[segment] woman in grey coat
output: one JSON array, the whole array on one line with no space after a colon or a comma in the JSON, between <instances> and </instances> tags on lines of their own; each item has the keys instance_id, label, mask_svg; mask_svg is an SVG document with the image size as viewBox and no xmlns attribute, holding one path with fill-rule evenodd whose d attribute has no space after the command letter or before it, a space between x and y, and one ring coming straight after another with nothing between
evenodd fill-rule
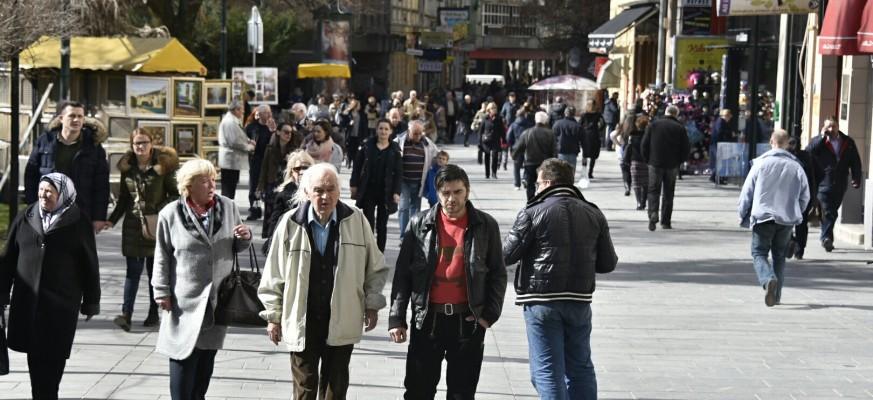
<instances>
[{"instance_id":1,"label":"woman in grey coat","mask_svg":"<svg viewBox=\"0 0 873 400\"><path fill-rule=\"evenodd\" d=\"M154 262L153 284L155 300L159 307L166 312L162 317L156 348L158 352L170 357L170 392L174 400L204 399L211 377L216 353L223 345L227 327L215 324L214 312L219 284L232 270L233 254L247 249L252 236L250 228L242 224L238 210L233 201L215 193L216 170L208 160L197 159L186 162L177 172L178 189L182 198L166 205L159 214Z\"/></svg>"}]
</instances>

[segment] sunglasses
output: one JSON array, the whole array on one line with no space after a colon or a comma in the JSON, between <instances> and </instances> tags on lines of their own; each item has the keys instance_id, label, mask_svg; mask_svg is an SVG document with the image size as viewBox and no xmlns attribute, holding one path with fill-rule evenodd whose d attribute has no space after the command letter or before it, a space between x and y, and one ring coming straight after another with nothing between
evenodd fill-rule
<instances>
[{"instance_id":1,"label":"sunglasses","mask_svg":"<svg viewBox=\"0 0 873 400\"><path fill-rule=\"evenodd\" d=\"M294 167L291 169L295 172L301 172L306 170L310 167L307 165L303 165L295 167Z\"/></svg>"}]
</instances>

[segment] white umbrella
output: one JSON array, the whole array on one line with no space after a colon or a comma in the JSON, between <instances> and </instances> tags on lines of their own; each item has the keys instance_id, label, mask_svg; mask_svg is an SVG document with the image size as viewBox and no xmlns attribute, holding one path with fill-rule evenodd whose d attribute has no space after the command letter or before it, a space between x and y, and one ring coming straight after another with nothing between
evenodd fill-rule
<instances>
[{"instance_id":1,"label":"white umbrella","mask_svg":"<svg viewBox=\"0 0 873 400\"><path fill-rule=\"evenodd\" d=\"M573 75L561 75L544 79L537 82L527 89L536 91L549 90L555 91L564 90L591 91L599 90L597 83L592 80Z\"/></svg>"}]
</instances>

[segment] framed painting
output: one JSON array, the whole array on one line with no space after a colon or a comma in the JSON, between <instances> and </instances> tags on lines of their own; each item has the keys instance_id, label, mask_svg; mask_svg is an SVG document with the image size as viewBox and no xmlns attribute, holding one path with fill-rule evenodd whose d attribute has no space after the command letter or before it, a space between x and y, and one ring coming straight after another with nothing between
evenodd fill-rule
<instances>
[{"instance_id":1,"label":"framed painting","mask_svg":"<svg viewBox=\"0 0 873 400\"><path fill-rule=\"evenodd\" d=\"M199 130L200 124L184 123L173 123L173 130L174 146L179 157L193 156L197 156Z\"/></svg>"},{"instance_id":2,"label":"framed painting","mask_svg":"<svg viewBox=\"0 0 873 400\"><path fill-rule=\"evenodd\" d=\"M221 80L216 81L208 81L204 82L203 87L204 109L218 109L225 110L231 101L232 95L231 89L232 85L231 81Z\"/></svg>"},{"instance_id":3,"label":"framed painting","mask_svg":"<svg viewBox=\"0 0 873 400\"><path fill-rule=\"evenodd\" d=\"M194 78L173 78L173 114L174 118L198 118L202 117L203 111L203 80Z\"/></svg>"},{"instance_id":4,"label":"framed painting","mask_svg":"<svg viewBox=\"0 0 873 400\"><path fill-rule=\"evenodd\" d=\"M171 78L132 76L126 76L126 104L129 116L148 118L168 118L170 115L169 95L171 82Z\"/></svg>"},{"instance_id":5,"label":"framed painting","mask_svg":"<svg viewBox=\"0 0 873 400\"><path fill-rule=\"evenodd\" d=\"M203 158L213 163L216 169L219 169L218 164L218 156L219 150L218 146L204 146L202 154L203 154Z\"/></svg>"},{"instance_id":6,"label":"framed painting","mask_svg":"<svg viewBox=\"0 0 873 400\"><path fill-rule=\"evenodd\" d=\"M135 120L131 118L121 117L109 117L109 139L113 141L123 141L128 142L130 135L136 127Z\"/></svg>"},{"instance_id":7,"label":"framed painting","mask_svg":"<svg viewBox=\"0 0 873 400\"><path fill-rule=\"evenodd\" d=\"M153 138L155 145L161 145L168 146L172 144L171 126L169 121L143 120L137 120L137 127L143 130Z\"/></svg>"},{"instance_id":8,"label":"framed painting","mask_svg":"<svg viewBox=\"0 0 873 400\"><path fill-rule=\"evenodd\" d=\"M203 119L202 138L205 140L218 140L218 130L221 118L219 117L206 117Z\"/></svg>"}]
</instances>

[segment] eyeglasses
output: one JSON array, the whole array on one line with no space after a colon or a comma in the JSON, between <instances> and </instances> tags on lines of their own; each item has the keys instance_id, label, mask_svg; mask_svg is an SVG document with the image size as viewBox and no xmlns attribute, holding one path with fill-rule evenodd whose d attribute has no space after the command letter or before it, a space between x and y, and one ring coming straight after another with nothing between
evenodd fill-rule
<instances>
[{"instance_id":1,"label":"eyeglasses","mask_svg":"<svg viewBox=\"0 0 873 400\"><path fill-rule=\"evenodd\" d=\"M300 166L294 167L291 169L295 172L299 172L297 173L307 170L309 167L309 165L302 165Z\"/></svg>"},{"instance_id":2,"label":"eyeglasses","mask_svg":"<svg viewBox=\"0 0 873 400\"><path fill-rule=\"evenodd\" d=\"M135 147L139 147L138 146L144 147L151 144L151 142L149 141L141 141L137 142L133 142L133 146Z\"/></svg>"}]
</instances>

